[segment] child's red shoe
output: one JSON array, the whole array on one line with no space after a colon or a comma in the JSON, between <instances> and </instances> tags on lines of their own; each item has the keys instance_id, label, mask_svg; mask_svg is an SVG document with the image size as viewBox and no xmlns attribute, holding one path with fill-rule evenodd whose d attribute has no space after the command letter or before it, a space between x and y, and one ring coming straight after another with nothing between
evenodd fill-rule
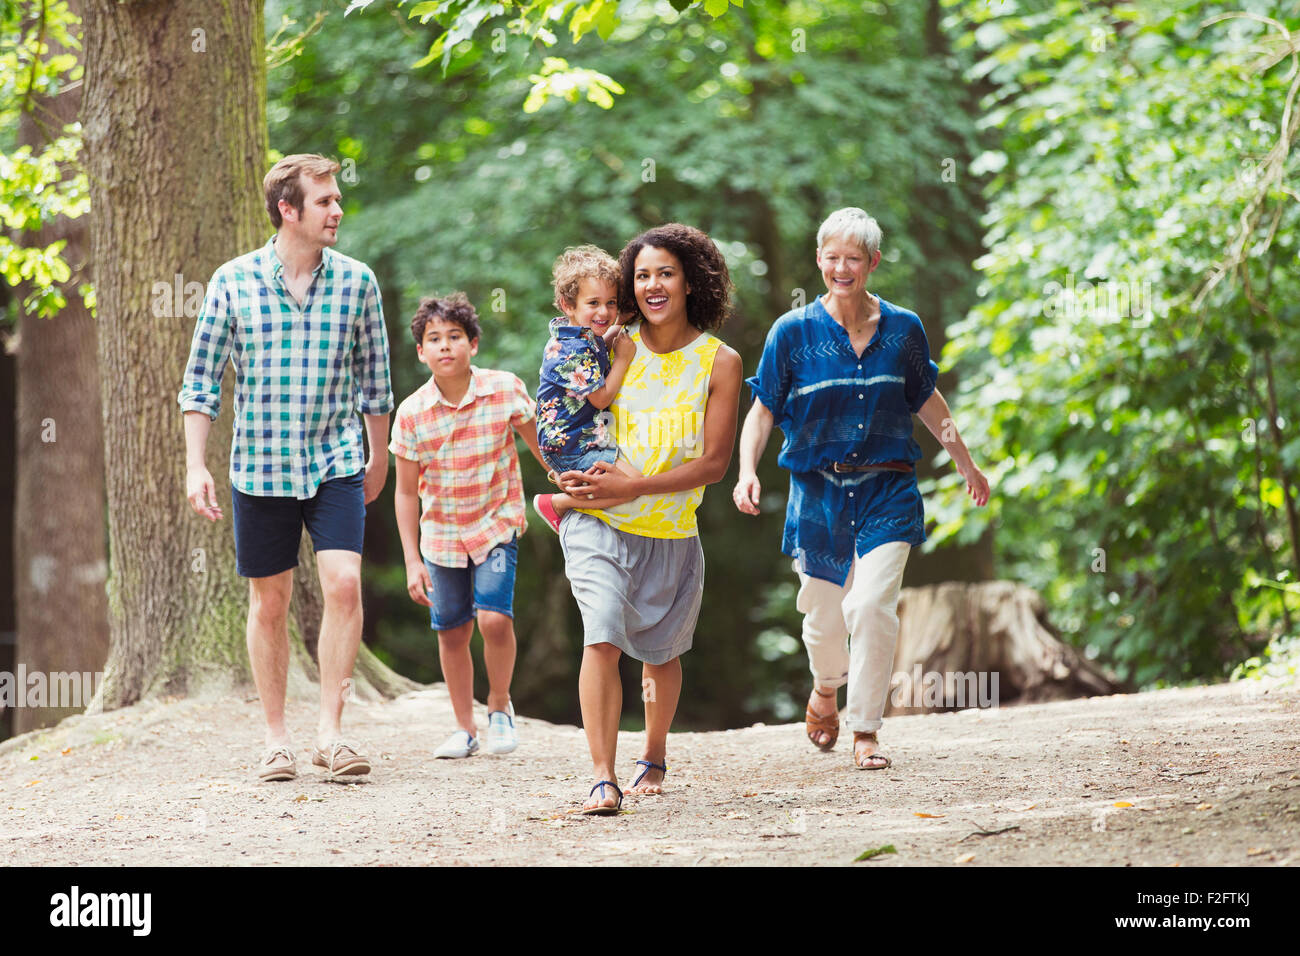
<instances>
[{"instance_id":1,"label":"child's red shoe","mask_svg":"<svg viewBox=\"0 0 1300 956\"><path fill-rule=\"evenodd\" d=\"M535 510L546 522L554 532L559 533L560 517L551 504L552 494L538 494L533 497L533 506Z\"/></svg>"}]
</instances>

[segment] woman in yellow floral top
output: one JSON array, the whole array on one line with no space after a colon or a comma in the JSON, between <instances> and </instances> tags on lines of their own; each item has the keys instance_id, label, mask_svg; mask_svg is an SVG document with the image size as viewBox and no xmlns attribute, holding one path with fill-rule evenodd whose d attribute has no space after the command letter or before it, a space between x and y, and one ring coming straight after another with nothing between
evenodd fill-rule
<instances>
[{"instance_id":1,"label":"woman in yellow floral top","mask_svg":"<svg viewBox=\"0 0 1300 956\"><path fill-rule=\"evenodd\" d=\"M730 306L731 283L725 261L713 241L699 230L678 223L653 228L630 242L620 254L622 300L638 309L632 338L638 350L610 411L615 441L640 476L628 476L606 463L597 463L598 473L570 471L559 476L562 488L582 500L633 499L598 511L569 511L559 526L567 573L583 618L585 646L579 685L583 722L593 760L594 780L583 813L617 814L623 797L615 770L616 742L622 707L619 661L625 653L642 662L647 740L629 794L661 794L668 734L682 689L681 654L691 646L702 599L704 563L694 515L706 485L719 481L728 470L735 438L742 367L739 355L710 333L723 323Z\"/></svg>"}]
</instances>

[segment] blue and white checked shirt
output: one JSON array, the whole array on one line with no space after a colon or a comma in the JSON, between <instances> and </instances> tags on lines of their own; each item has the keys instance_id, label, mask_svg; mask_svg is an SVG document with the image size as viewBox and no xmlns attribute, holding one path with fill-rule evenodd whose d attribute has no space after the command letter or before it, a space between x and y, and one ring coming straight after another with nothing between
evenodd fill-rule
<instances>
[{"instance_id":1,"label":"blue and white checked shirt","mask_svg":"<svg viewBox=\"0 0 1300 956\"><path fill-rule=\"evenodd\" d=\"M236 368L234 422L230 472L232 485L246 495L312 498L323 481L356 474L365 466L360 414L388 414L395 408L390 383L388 344L378 283L367 265L326 247L301 307L288 290L273 239L261 248L224 264L213 274L197 323L178 401L183 411L202 411L214 420L220 411L222 375L229 360Z\"/></svg>"},{"instance_id":2,"label":"blue and white checked shirt","mask_svg":"<svg viewBox=\"0 0 1300 956\"><path fill-rule=\"evenodd\" d=\"M782 547L808 575L843 585L855 558L888 541L907 541L915 545L925 541L923 508L914 473L878 472L837 474L830 470L834 463L862 464L920 460L922 451L912 436L912 418L935 390L938 368L931 358L924 329L916 314L881 299L877 331L860 357L854 351L847 333L816 297L808 306L784 314L770 329L756 375L747 380L755 399L770 410L784 437L778 463L791 472L791 488Z\"/></svg>"}]
</instances>

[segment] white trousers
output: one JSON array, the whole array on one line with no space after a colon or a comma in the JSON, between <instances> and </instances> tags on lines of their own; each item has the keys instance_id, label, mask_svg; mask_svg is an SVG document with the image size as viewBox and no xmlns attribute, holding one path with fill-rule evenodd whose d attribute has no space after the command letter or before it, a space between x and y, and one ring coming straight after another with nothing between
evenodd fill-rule
<instances>
[{"instance_id":1,"label":"white trousers","mask_svg":"<svg viewBox=\"0 0 1300 956\"><path fill-rule=\"evenodd\" d=\"M849 732L872 733L880 728L889 689L899 629L897 607L903 573L911 547L907 542L887 542L856 558L843 587L799 572L801 585L795 606L804 616L802 634L815 680L823 687L837 688L847 684L847 713L844 725Z\"/></svg>"}]
</instances>

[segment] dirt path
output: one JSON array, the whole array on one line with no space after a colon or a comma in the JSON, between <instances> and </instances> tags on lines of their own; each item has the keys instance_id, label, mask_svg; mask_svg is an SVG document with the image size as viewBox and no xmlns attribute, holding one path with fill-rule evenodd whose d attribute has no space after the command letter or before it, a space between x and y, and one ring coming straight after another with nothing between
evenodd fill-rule
<instances>
[{"instance_id":1,"label":"dirt path","mask_svg":"<svg viewBox=\"0 0 1300 956\"><path fill-rule=\"evenodd\" d=\"M219 699L158 702L66 722L52 731L0 743L0 865L459 864L846 865L861 851L891 843L898 851L859 865L890 866L917 864L1288 865L1300 861L1300 688L1255 683L1184 689L1022 707L889 719L881 736L896 765L877 773L852 770L847 737L829 756L812 749L798 724L671 736L666 795L628 800L618 818L585 818L571 813L589 786L585 744L580 729L520 718L521 748L511 756L437 762L430 753L452 727L449 702L441 685L387 703L349 704L348 729L379 759L367 784L331 784L299 755L300 777L291 783L258 784L254 775L261 711L255 700ZM304 731L314 726L313 705L294 703L289 726ZM640 735L624 734L619 761L630 769Z\"/></svg>"}]
</instances>

